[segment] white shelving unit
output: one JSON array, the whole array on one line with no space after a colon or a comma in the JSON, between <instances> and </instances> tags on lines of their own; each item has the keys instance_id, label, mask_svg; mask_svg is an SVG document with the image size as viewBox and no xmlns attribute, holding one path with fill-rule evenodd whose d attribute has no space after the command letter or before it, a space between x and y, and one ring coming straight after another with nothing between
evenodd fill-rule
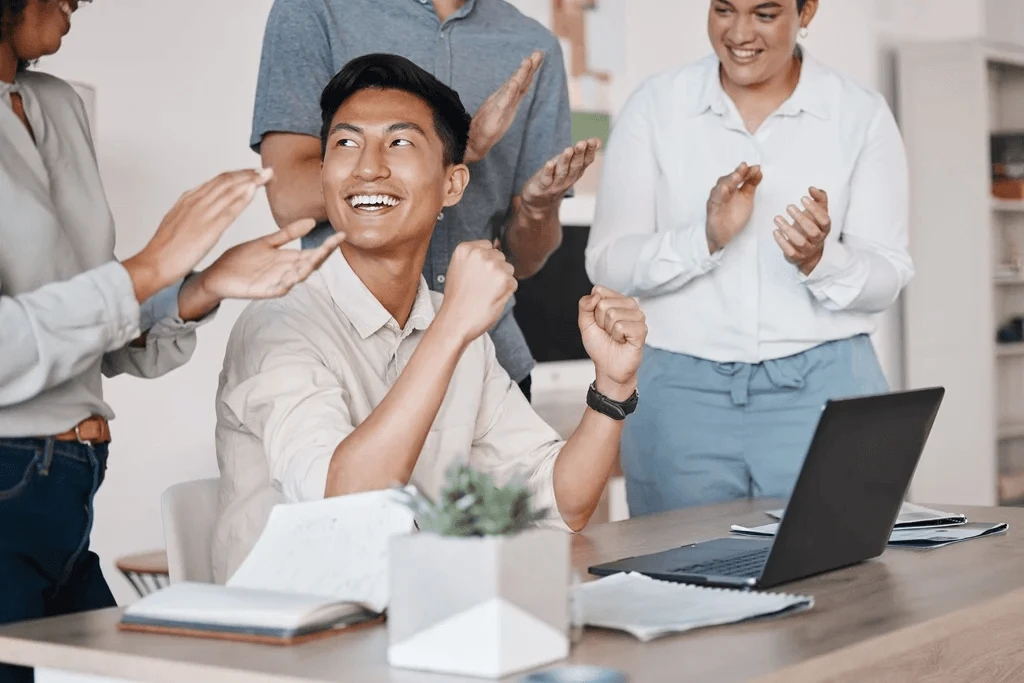
<instances>
[{"instance_id":1,"label":"white shelving unit","mask_svg":"<svg viewBox=\"0 0 1024 683\"><path fill-rule=\"evenodd\" d=\"M978 505L1014 502L1024 494L1024 344L997 345L995 330L1011 317L1024 315L1024 272L1006 269L1012 243L1024 257L1024 201L998 200L991 195L990 134L999 131L1024 131L1024 50L980 41L921 42L899 45L897 53L898 116L907 147L911 176L911 250L918 273L906 291L904 302L905 368L908 387L943 385L948 390L912 488L915 500Z\"/></svg>"}]
</instances>

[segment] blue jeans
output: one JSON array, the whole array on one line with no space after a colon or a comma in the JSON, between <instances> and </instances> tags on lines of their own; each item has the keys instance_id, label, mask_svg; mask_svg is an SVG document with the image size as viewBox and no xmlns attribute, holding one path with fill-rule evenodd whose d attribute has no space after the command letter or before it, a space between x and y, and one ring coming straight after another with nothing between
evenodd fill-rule
<instances>
[{"instance_id":1,"label":"blue jeans","mask_svg":"<svg viewBox=\"0 0 1024 683\"><path fill-rule=\"evenodd\" d=\"M639 406L624 426L621 454L630 514L634 516L745 498L790 497L826 400L887 392L888 387L869 338L863 335L819 345L797 355L756 364L715 362L695 357L647 347L638 374Z\"/></svg>"},{"instance_id":2,"label":"blue jeans","mask_svg":"<svg viewBox=\"0 0 1024 683\"><path fill-rule=\"evenodd\" d=\"M89 538L93 520L93 498L104 478L108 447L44 439L0 439L0 624L115 606L115 601L103 576L97 556L89 550ZM32 669L0 664L0 683L30 683L33 679Z\"/></svg>"}]
</instances>

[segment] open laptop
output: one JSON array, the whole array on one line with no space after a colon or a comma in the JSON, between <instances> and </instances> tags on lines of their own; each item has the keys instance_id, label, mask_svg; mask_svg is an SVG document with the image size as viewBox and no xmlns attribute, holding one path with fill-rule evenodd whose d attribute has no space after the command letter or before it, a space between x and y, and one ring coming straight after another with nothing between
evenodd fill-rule
<instances>
[{"instance_id":1,"label":"open laptop","mask_svg":"<svg viewBox=\"0 0 1024 683\"><path fill-rule=\"evenodd\" d=\"M591 567L590 574L605 575L622 572L638 572L660 580L739 588L766 588L878 557L885 548L944 395L942 387L831 401L826 404L793 492L774 538L726 537Z\"/></svg>"}]
</instances>

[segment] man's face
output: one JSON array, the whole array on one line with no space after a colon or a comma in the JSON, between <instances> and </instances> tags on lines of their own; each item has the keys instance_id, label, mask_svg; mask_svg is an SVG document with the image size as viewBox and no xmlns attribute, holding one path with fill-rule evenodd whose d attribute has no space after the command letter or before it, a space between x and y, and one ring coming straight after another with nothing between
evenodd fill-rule
<instances>
[{"instance_id":1,"label":"man's face","mask_svg":"<svg viewBox=\"0 0 1024 683\"><path fill-rule=\"evenodd\" d=\"M801 17L797 10L797 0L712 0L710 4L708 27L709 38L728 78L737 85L754 86L764 83L787 69L790 65L801 23Z\"/></svg>"},{"instance_id":2,"label":"man's face","mask_svg":"<svg viewBox=\"0 0 1024 683\"><path fill-rule=\"evenodd\" d=\"M441 210L458 202L468 179L468 171L464 165L448 166L444 163L443 144L435 129L433 113L428 104L412 94L396 90L365 89L346 100L333 117L322 168L322 189L329 219L336 230L346 233L346 245L363 250L390 250L411 242L417 245L428 239Z\"/></svg>"}]
</instances>

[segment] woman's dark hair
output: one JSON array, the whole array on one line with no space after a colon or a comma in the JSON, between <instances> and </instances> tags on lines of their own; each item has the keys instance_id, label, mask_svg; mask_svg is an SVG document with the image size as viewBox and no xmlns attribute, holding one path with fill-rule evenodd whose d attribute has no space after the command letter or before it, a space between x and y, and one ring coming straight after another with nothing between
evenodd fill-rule
<instances>
[{"instance_id":1,"label":"woman's dark hair","mask_svg":"<svg viewBox=\"0 0 1024 683\"><path fill-rule=\"evenodd\" d=\"M0 0L0 41L7 39L11 31L16 27L21 15L27 4L28 0ZM23 71L29 64L24 61L19 61L18 66L18 72Z\"/></svg>"},{"instance_id":2,"label":"woman's dark hair","mask_svg":"<svg viewBox=\"0 0 1024 683\"><path fill-rule=\"evenodd\" d=\"M798 12L802 12L803 9L805 4L806 4L806 0L797 0L797 6Z\"/></svg>"},{"instance_id":3,"label":"woman's dark hair","mask_svg":"<svg viewBox=\"0 0 1024 683\"><path fill-rule=\"evenodd\" d=\"M321 137L322 155L325 155L331 122L341 105L358 92L366 89L397 90L415 95L427 103L433 111L435 129L443 144L445 165L463 163L469 134L471 118L464 107L458 94L429 73L406 58L390 54L371 54L350 60L323 90L320 104L322 117Z\"/></svg>"}]
</instances>

